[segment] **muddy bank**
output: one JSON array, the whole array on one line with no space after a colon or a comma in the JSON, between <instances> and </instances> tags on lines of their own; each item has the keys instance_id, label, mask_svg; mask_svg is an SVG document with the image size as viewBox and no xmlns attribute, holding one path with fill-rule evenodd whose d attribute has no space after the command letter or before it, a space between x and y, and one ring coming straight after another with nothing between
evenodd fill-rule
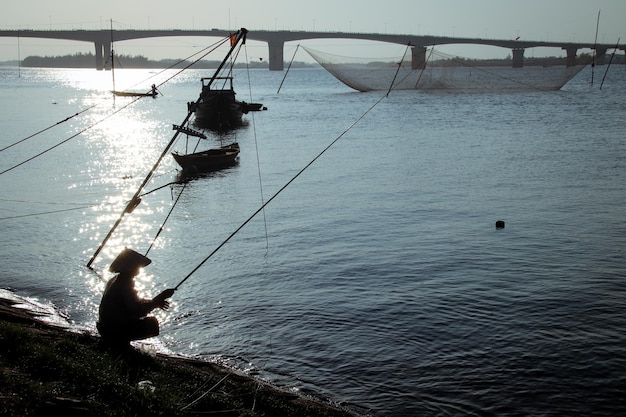
<instances>
[{"instance_id":1,"label":"muddy bank","mask_svg":"<svg viewBox=\"0 0 626 417\"><path fill-rule=\"evenodd\" d=\"M213 363L159 354L149 354L136 349L121 351L112 349L104 345L99 337L89 333L77 333L17 306L15 300L0 298L0 415L35 416L59 412L64 415L87 416L120 416L124 415L143 416L169 416L207 414L225 416L301 416L357 417L353 413L336 405L313 399L280 389L270 384Z\"/></svg>"}]
</instances>

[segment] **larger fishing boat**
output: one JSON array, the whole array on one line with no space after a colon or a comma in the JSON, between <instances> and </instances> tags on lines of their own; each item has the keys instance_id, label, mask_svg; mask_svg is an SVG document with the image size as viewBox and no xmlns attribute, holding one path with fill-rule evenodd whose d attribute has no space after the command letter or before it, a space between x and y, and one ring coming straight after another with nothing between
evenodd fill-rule
<instances>
[{"instance_id":1,"label":"larger fishing boat","mask_svg":"<svg viewBox=\"0 0 626 417\"><path fill-rule=\"evenodd\" d=\"M234 60L227 67L226 63L229 59L230 53L222 62L212 77L201 77L202 89L199 99L193 103L188 103L188 110L196 115L194 123L196 127L220 131L233 129L243 125L242 115L252 111L258 111L267 109L260 103L248 103L236 100L236 94L234 90L232 73ZM247 29L242 28L238 36L231 36L231 51L240 41L242 45L246 42Z\"/></svg>"},{"instance_id":2,"label":"larger fishing boat","mask_svg":"<svg viewBox=\"0 0 626 417\"><path fill-rule=\"evenodd\" d=\"M527 59L523 67L513 67L510 60L472 60L452 56L431 50L428 54L429 59L422 67L415 68L401 57L389 62L375 61L364 58L347 58L314 50L304 47L306 51L321 65L341 82L353 89L364 92L378 90L413 90L467 92L499 92L550 91L559 90L589 63L579 58L583 62L576 65L567 65L565 58Z\"/></svg>"},{"instance_id":3,"label":"larger fishing boat","mask_svg":"<svg viewBox=\"0 0 626 417\"><path fill-rule=\"evenodd\" d=\"M215 130L227 130L242 126L243 122L242 115L252 111L258 111L266 109L261 103L247 103L244 101L238 101L233 86L233 76L217 76L209 78L201 78L202 87L200 99L195 103L189 103L189 109L195 112L195 120L194 124L199 127Z\"/></svg>"}]
</instances>

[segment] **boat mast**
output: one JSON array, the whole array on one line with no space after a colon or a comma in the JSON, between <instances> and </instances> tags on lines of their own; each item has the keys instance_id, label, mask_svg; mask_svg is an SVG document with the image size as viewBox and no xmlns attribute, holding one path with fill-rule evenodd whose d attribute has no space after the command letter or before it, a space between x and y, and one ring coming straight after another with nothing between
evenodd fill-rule
<instances>
[{"instance_id":1,"label":"boat mast","mask_svg":"<svg viewBox=\"0 0 626 417\"><path fill-rule=\"evenodd\" d=\"M18 49L18 78L21 78L21 61L20 42L20 34L18 29L17 43Z\"/></svg>"},{"instance_id":2,"label":"boat mast","mask_svg":"<svg viewBox=\"0 0 626 417\"><path fill-rule=\"evenodd\" d=\"M113 32L112 19L111 19L110 23L110 27L111 47L111 52L110 56L111 62L111 71L112 77L113 91L115 91L115 87L114 66L114 58L113 37Z\"/></svg>"},{"instance_id":3,"label":"boat mast","mask_svg":"<svg viewBox=\"0 0 626 417\"><path fill-rule=\"evenodd\" d=\"M594 44L594 48L592 57L592 66L591 81L591 85L593 85L594 79L594 72L596 60L597 50L597 42L599 23L600 15L600 11L599 9L597 17L596 30Z\"/></svg>"},{"instance_id":4,"label":"boat mast","mask_svg":"<svg viewBox=\"0 0 626 417\"><path fill-rule=\"evenodd\" d=\"M119 217L101 243L92 256L86 266L91 269L93 269L91 266L94 261L101 251L106 243L112 235L116 228L118 227L126 213L131 213L140 204L141 200L139 196L141 192L152 177L158 166L175 142L180 132L178 129L152 168L122 212ZM188 112L187 116L183 122L182 125L186 124L191 116L192 112Z\"/></svg>"},{"instance_id":5,"label":"boat mast","mask_svg":"<svg viewBox=\"0 0 626 417\"><path fill-rule=\"evenodd\" d=\"M86 266L91 269L93 263L117 227L118 227L126 213L131 213L138 206L141 201L140 194L143 189L151 179L161 161L166 155L175 142L181 131L177 129L175 133L152 168L122 212L89 261ZM210 82L214 80L219 72L223 67L239 42L243 40L244 44L246 39L247 30L243 28L237 32L235 41L231 41L231 47L228 53L213 76ZM186 126L193 112L188 110L188 114L180 126ZM196 102L200 100L200 96Z\"/></svg>"},{"instance_id":6,"label":"boat mast","mask_svg":"<svg viewBox=\"0 0 626 417\"><path fill-rule=\"evenodd\" d=\"M210 88L214 80L215 80L222 69L239 43L241 41L244 45L246 40L246 36L248 32L248 30L242 27L237 33L231 36L231 47L229 51L223 61L222 61L207 85ZM235 40L233 40L232 36L235 36Z\"/></svg>"}]
</instances>

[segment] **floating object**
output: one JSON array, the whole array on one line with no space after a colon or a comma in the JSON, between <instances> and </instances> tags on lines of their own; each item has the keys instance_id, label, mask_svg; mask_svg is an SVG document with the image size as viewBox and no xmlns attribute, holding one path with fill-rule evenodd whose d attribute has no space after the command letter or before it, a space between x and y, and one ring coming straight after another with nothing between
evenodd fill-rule
<instances>
[{"instance_id":1,"label":"floating object","mask_svg":"<svg viewBox=\"0 0 626 417\"><path fill-rule=\"evenodd\" d=\"M505 222L502 220L498 220L495 225L497 230L506 228L505 227Z\"/></svg>"}]
</instances>

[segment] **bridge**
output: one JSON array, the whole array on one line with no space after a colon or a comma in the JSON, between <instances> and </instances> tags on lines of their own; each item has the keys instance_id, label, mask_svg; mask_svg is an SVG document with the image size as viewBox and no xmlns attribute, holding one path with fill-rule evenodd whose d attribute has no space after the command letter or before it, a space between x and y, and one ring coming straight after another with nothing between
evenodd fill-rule
<instances>
[{"instance_id":1,"label":"bridge","mask_svg":"<svg viewBox=\"0 0 626 417\"><path fill-rule=\"evenodd\" d=\"M412 53L412 68L421 68L425 65L427 47L435 45L464 44L496 46L511 49L512 67L523 67L525 49L540 47L562 48L567 54L567 65L576 65L576 56L579 49L594 49L601 65L607 49L614 49L615 45L587 43L509 40L431 36L424 36L393 34L292 31L251 31L247 35L248 39L267 43L269 50L269 70L284 70L284 43L309 39L353 39L378 41L396 44L411 45ZM158 37L228 37L231 31L219 29L210 30L47 30L0 30L0 37L31 38L43 38L90 42L94 44L96 60L95 65L98 70L105 69L106 62L104 58L110 56L113 42Z\"/></svg>"}]
</instances>

